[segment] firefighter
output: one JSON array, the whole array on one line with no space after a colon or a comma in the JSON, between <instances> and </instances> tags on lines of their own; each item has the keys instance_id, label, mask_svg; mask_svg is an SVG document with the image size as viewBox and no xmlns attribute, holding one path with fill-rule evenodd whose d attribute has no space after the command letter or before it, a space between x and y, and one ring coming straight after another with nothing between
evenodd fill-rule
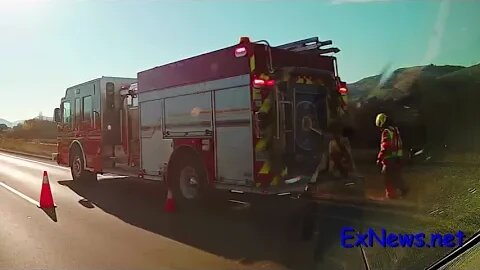
<instances>
[{"instance_id":1,"label":"firefighter","mask_svg":"<svg viewBox=\"0 0 480 270\"><path fill-rule=\"evenodd\" d=\"M376 116L375 125L381 129L381 135L380 150L377 157L377 165L381 166L381 171L384 178L386 198L392 198L392 199L397 197L396 191L397 187L401 192L402 197L409 191L402 177L402 142L398 128L394 125L390 118L385 113L381 113Z\"/></svg>"},{"instance_id":2,"label":"firefighter","mask_svg":"<svg viewBox=\"0 0 480 270\"><path fill-rule=\"evenodd\" d=\"M334 174L339 172L339 176L347 177L350 174L348 173L356 170L352 155L351 154L351 149L349 139L353 131L349 127L345 127L340 123L337 122L331 125L332 136L333 135L329 143L329 171Z\"/></svg>"}]
</instances>

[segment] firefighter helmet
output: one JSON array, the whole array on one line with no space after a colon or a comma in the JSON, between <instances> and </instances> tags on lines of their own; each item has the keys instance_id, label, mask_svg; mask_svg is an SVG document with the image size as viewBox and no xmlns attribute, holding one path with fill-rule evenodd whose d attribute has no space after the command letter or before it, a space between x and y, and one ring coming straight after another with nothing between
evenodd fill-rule
<instances>
[{"instance_id":1,"label":"firefighter helmet","mask_svg":"<svg viewBox=\"0 0 480 270\"><path fill-rule=\"evenodd\" d=\"M385 124L387 120L387 115L384 113L380 113L376 116L375 125L378 127L383 127Z\"/></svg>"}]
</instances>

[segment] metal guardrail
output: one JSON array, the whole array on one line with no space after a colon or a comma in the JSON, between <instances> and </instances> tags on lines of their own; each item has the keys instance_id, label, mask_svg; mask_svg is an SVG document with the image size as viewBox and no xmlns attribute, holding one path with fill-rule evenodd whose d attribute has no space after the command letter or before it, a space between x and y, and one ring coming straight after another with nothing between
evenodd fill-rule
<instances>
[{"instance_id":1,"label":"metal guardrail","mask_svg":"<svg viewBox=\"0 0 480 270\"><path fill-rule=\"evenodd\" d=\"M30 153L19 151L12 150L8 149L0 148L0 152L2 152L7 153L20 155L32 157L49 160L53 160L53 154L52 156L42 155Z\"/></svg>"}]
</instances>

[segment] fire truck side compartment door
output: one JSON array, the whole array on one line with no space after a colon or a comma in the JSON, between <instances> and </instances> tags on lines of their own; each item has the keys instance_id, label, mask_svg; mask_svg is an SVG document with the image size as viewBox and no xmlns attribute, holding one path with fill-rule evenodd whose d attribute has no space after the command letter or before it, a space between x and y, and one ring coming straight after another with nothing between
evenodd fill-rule
<instances>
[{"instance_id":1,"label":"fire truck side compartment door","mask_svg":"<svg viewBox=\"0 0 480 270\"><path fill-rule=\"evenodd\" d=\"M141 124L140 128L142 169L146 171L147 174L153 175L157 175L160 170L168 161L170 156L173 151L171 139L163 139L163 131L162 129L164 105L163 99L148 101L140 103L140 118Z\"/></svg>"},{"instance_id":2,"label":"fire truck side compartment door","mask_svg":"<svg viewBox=\"0 0 480 270\"><path fill-rule=\"evenodd\" d=\"M252 134L251 125L250 96L249 85L219 90L215 91L215 122L217 143L216 147L217 163L217 179L221 182L232 182L237 183L242 182L242 184L253 181L253 174L252 170L253 158Z\"/></svg>"},{"instance_id":3,"label":"fire truck side compartment door","mask_svg":"<svg viewBox=\"0 0 480 270\"><path fill-rule=\"evenodd\" d=\"M212 131L212 111L211 92L201 92L203 93L198 93L180 96L170 97L165 99L165 118L166 136L184 137L195 136L193 137L204 136L210 136Z\"/></svg>"}]
</instances>

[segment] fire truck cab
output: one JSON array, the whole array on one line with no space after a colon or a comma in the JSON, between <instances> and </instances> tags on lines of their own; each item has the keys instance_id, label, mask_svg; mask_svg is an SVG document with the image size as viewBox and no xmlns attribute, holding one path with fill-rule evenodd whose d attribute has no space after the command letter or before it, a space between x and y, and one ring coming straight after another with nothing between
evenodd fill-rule
<instances>
[{"instance_id":1,"label":"fire truck cab","mask_svg":"<svg viewBox=\"0 0 480 270\"><path fill-rule=\"evenodd\" d=\"M57 163L71 167L73 180L93 179L97 173L110 172L128 174L134 173L145 179L166 181L177 200L196 201L206 197L209 189L232 190L265 194L302 193L310 181L316 181L322 162L328 159L328 143L331 134L330 125L345 122L347 88L338 75L336 58L332 55L340 50L329 46L332 42L311 38L273 47L265 41L252 42L247 38L241 38L239 43L226 48L140 72L133 78L104 77L68 88L59 108L54 110L59 129Z\"/></svg>"},{"instance_id":2,"label":"fire truck cab","mask_svg":"<svg viewBox=\"0 0 480 270\"><path fill-rule=\"evenodd\" d=\"M55 120L58 124L58 144L57 163L71 167L72 176L74 180L96 178L97 173L108 172L117 168L134 167L138 168L139 163L138 112L138 99L136 95L135 78L102 77L68 88L65 95L61 100L60 108L55 109Z\"/></svg>"}]
</instances>

